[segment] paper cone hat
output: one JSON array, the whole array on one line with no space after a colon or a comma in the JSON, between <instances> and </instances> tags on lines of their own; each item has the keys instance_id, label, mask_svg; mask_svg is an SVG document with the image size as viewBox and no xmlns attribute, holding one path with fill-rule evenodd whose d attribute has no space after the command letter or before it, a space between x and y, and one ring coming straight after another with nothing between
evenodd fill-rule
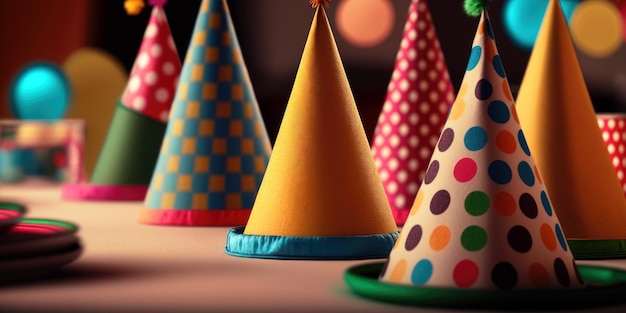
<instances>
[{"instance_id":1,"label":"paper cone hat","mask_svg":"<svg viewBox=\"0 0 626 313\"><path fill-rule=\"evenodd\" d=\"M600 131L594 109L584 80L561 8L558 1L551 1L548 7L525 73L517 99L517 108L521 123L555 209L562 223L564 233L577 259L622 257L626 256L626 199Z\"/></svg>"},{"instance_id":2,"label":"paper cone hat","mask_svg":"<svg viewBox=\"0 0 626 313\"><path fill-rule=\"evenodd\" d=\"M185 60L165 135L143 207L140 211L139 222L149 224L188 226L226 226L245 225L248 218L271 152L270 142L242 55L226 1L222 0L203 0Z\"/></svg>"},{"instance_id":3,"label":"paper cone hat","mask_svg":"<svg viewBox=\"0 0 626 313\"><path fill-rule=\"evenodd\" d=\"M351 259L383 257L389 252L398 234L380 179L377 173L368 142L324 8L317 6L289 100L279 130L267 171L264 177L247 226L232 229L227 238L226 252L232 255L248 257L298 259Z\"/></svg>"},{"instance_id":4,"label":"paper cone hat","mask_svg":"<svg viewBox=\"0 0 626 313\"><path fill-rule=\"evenodd\" d=\"M144 201L159 152L181 68L181 64L163 7L154 6L136 59L131 72L129 81L117 105L106 137L89 183L63 186L63 195L65 199L86 200L131 200Z\"/></svg>"},{"instance_id":5,"label":"paper cone hat","mask_svg":"<svg viewBox=\"0 0 626 313\"><path fill-rule=\"evenodd\" d=\"M448 72L427 4L425 0L413 0L410 6L401 46L397 54L394 72L388 87L386 99L375 129L372 144L372 152L395 220L398 226L404 224L425 172L433 150L454 99L454 95Z\"/></svg>"}]
</instances>

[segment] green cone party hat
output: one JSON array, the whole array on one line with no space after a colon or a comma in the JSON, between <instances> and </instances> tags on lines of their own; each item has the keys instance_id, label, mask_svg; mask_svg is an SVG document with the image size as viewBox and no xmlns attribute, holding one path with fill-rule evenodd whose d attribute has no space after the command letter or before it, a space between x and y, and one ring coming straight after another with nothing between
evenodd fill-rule
<instances>
[{"instance_id":1,"label":"green cone party hat","mask_svg":"<svg viewBox=\"0 0 626 313\"><path fill-rule=\"evenodd\" d=\"M129 81L117 105L106 137L102 147L89 183L68 184L63 186L63 198L75 200L114 200L143 201L147 192L168 120L171 105L181 69L181 62L169 26L163 6L166 1L152 0L153 9L138 53L131 72Z\"/></svg>"}]
</instances>

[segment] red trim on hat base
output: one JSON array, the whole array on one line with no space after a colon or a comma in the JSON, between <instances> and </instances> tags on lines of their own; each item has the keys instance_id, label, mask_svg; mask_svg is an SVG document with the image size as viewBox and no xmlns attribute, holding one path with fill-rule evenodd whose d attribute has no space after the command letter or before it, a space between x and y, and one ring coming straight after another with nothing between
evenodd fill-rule
<instances>
[{"instance_id":1,"label":"red trim on hat base","mask_svg":"<svg viewBox=\"0 0 626 313\"><path fill-rule=\"evenodd\" d=\"M143 201L147 193L148 189L148 185L121 185L117 186L111 185L70 184L64 184L62 188L62 198L68 200L84 200L117 201Z\"/></svg>"},{"instance_id":2,"label":"red trim on hat base","mask_svg":"<svg viewBox=\"0 0 626 313\"><path fill-rule=\"evenodd\" d=\"M180 226L237 226L246 225L252 209L224 209L220 210L198 209L188 209L184 210L176 209L150 209L143 207L139 213L139 222L146 224Z\"/></svg>"}]
</instances>

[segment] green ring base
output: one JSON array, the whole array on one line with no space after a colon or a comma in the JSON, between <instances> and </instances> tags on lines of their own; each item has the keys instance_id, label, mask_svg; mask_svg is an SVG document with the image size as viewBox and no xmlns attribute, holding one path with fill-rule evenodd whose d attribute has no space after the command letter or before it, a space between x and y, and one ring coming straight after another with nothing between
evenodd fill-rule
<instances>
[{"instance_id":1,"label":"green ring base","mask_svg":"<svg viewBox=\"0 0 626 313\"><path fill-rule=\"evenodd\" d=\"M586 240L588 239L568 239L568 244L575 259L580 260L618 259L626 257L626 240L622 239Z\"/></svg>"},{"instance_id":2,"label":"green ring base","mask_svg":"<svg viewBox=\"0 0 626 313\"><path fill-rule=\"evenodd\" d=\"M626 303L626 271L614 268L584 265L578 265L579 271L587 286L583 288L561 289L542 289L500 290L423 287L382 282L378 278L385 263L370 263L351 267L344 274L344 278L347 284L356 295L378 301L409 306L422 307L466 309L514 310L577 309L588 307L602 307Z\"/></svg>"}]
</instances>

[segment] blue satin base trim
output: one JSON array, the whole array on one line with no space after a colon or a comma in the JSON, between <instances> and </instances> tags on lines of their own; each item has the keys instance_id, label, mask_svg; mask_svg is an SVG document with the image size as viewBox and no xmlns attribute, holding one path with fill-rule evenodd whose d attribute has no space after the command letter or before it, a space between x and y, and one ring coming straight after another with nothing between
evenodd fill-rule
<instances>
[{"instance_id":1,"label":"blue satin base trim","mask_svg":"<svg viewBox=\"0 0 626 313\"><path fill-rule=\"evenodd\" d=\"M225 250L226 254L239 257L273 259L314 260L349 260L368 259L387 258L400 233L398 232L384 234L349 236L283 236L253 235L243 234L245 226L238 226L230 229L227 235L227 241Z\"/></svg>"}]
</instances>

